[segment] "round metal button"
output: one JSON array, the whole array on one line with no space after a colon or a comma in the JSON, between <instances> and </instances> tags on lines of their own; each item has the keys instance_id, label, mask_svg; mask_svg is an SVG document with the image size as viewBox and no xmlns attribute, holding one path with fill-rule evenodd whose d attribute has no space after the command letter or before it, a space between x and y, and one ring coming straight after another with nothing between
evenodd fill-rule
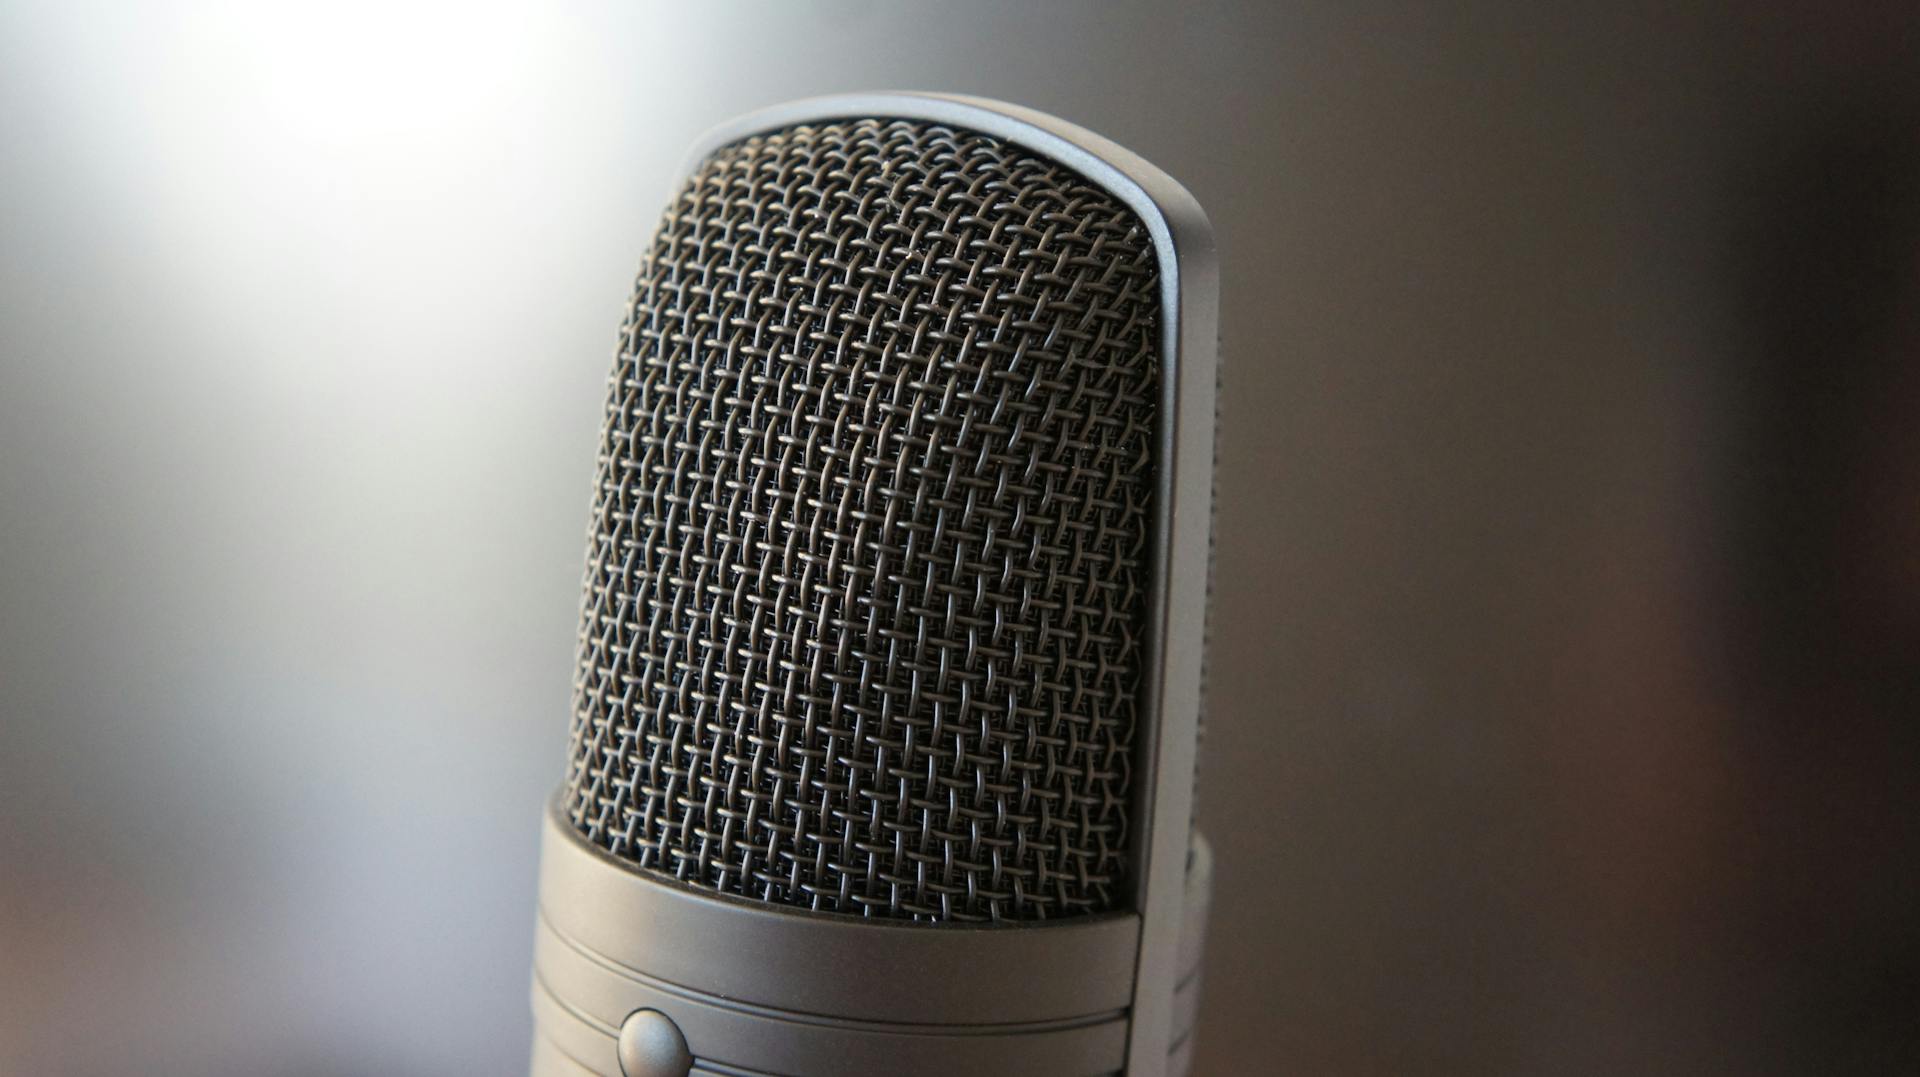
<instances>
[{"instance_id":1,"label":"round metal button","mask_svg":"<svg viewBox=\"0 0 1920 1077\"><path fill-rule=\"evenodd\" d=\"M624 1077L686 1077L694 1061L684 1037L674 1022L665 1014L655 1009L644 1008L635 1011L623 1021L618 1040L618 1058Z\"/></svg>"}]
</instances>

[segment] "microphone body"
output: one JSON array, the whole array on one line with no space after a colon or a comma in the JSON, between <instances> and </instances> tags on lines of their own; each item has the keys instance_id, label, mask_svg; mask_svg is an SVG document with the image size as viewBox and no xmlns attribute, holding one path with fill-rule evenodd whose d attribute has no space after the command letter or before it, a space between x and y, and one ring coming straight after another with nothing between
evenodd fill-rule
<instances>
[{"instance_id":1,"label":"microphone body","mask_svg":"<svg viewBox=\"0 0 1920 1077\"><path fill-rule=\"evenodd\" d=\"M725 124L698 143L641 272L615 360L590 530L569 772L545 819L534 967L534 1074L1111 1074L1184 1074L1191 1046L1212 862L1191 821L1210 555L1218 284L1211 228L1185 189L1129 151L1045 114L981 99L898 93L796 101Z\"/></svg>"}]
</instances>

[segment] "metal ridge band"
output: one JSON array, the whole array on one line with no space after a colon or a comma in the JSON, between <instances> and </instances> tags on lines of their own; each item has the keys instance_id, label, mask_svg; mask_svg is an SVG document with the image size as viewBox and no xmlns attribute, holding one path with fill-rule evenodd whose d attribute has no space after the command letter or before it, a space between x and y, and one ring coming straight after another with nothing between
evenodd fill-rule
<instances>
[{"instance_id":1,"label":"metal ridge band","mask_svg":"<svg viewBox=\"0 0 1920 1077\"><path fill-rule=\"evenodd\" d=\"M588 844L556 809L547 812L540 881L541 918L555 936L639 977L738 1004L851 1021L912 1025L1032 1025L1121 1012L1128 1008L1139 918L1127 912L1034 926L916 925L815 913L730 899L646 876Z\"/></svg>"},{"instance_id":2,"label":"metal ridge band","mask_svg":"<svg viewBox=\"0 0 1920 1077\"><path fill-rule=\"evenodd\" d=\"M1075 932L1071 923L1038 928L961 928L905 925L766 909L653 880L602 854L549 811L544 843L532 1002L537 1025L533 1072L537 1075L618 1074L618 1027L633 1010L650 1007L671 1015L698 1058L693 1073L753 1077L782 1074L973 1076L979 1074L1088 1075L1120 1072L1127 1059L1127 1012L1116 1008L1051 1018L1034 1016L1036 998L1126 999L1128 953L1106 954L1094 944L1117 931ZM1186 1073L1200 987L1201 957L1212 872L1210 849L1197 834L1187 887L1167 1073ZM978 952L973 965L955 968L950 955L931 956L941 974L930 977L922 965L905 981L876 976L864 964L883 954L892 962L906 937ZM1000 1020L954 1024L951 992L975 993L1012 998ZM878 997L912 994L889 1021L847 1008L847 989L879 988ZM761 920L765 914L780 922L744 930L777 932L777 942L742 956L728 953L739 941L743 914ZM837 978L820 975L821 964L802 959L823 944L854 974ZM585 930L599 941L590 945L554 921L561 907L571 930ZM744 981L744 989L715 990L721 981ZM807 930L825 926L833 936Z\"/></svg>"},{"instance_id":3,"label":"metal ridge band","mask_svg":"<svg viewBox=\"0 0 1920 1077\"><path fill-rule=\"evenodd\" d=\"M1114 1072L1124 1061L1126 1023L1120 1014L1089 1024L1033 1031L1006 1026L964 1026L943 1031L925 1026L892 1026L831 1022L821 1018L794 1019L771 1011L750 1011L727 1005L723 999L665 992L600 965L543 931L537 940L534 997L543 1033L565 1044L566 1053L601 1072L618 1073L616 1041L620 1024L632 1010L651 1007L669 1015L698 1059L713 1068L777 1074L891 1075L904 1073L964 1077L981 1074L1086 1074Z\"/></svg>"},{"instance_id":4,"label":"metal ridge band","mask_svg":"<svg viewBox=\"0 0 1920 1077\"><path fill-rule=\"evenodd\" d=\"M555 808L547 813L543 846L533 999L540 1032L552 1049L595 1072L618 1073L614 1041L621 1023L634 1009L654 1008L671 1015L700 1061L722 1072L969 1075L985 1073L1086 1074L1116 1072L1124 1065L1137 916L1122 914L1040 926L954 927L870 921L729 900L643 875L586 843Z\"/></svg>"}]
</instances>

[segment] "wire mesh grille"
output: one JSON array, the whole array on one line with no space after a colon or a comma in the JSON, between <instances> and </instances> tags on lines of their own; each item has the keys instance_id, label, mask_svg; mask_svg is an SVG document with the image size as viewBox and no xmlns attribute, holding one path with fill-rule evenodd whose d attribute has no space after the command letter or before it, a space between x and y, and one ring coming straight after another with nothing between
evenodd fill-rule
<instances>
[{"instance_id":1,"label":"wire mesh grille","mask_svg":"<svg viewBox=\"0 0 1920 1077\"><path fill-rule=\"evenodd\" d=\"M1139 705L1158 370L1158 285L1150 238L1130 209L1069 170L984 135L921 122L865 120L794 127L725 146L698 167L669 211L639 274L612 372L589 537L566 806L574 826L609 852L684 882L748 898L824 911L921 920L1032 920L1110 909L1125 900L1130 748Z\"/></svg>"}]
</instances>

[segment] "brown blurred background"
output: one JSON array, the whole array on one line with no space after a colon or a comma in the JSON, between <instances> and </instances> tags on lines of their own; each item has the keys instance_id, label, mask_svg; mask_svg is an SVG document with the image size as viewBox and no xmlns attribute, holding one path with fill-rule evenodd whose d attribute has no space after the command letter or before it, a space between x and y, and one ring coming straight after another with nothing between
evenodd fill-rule
<instances>
[{"instance_id":1,"label":"brown blurred background","mask_svg":"<svg viewBox=\"0 0 1920 1077\"><path fill-rule=\"evenodd\" d=\"M1125 142L1185 181L1212 213L1225 259L1226 372L1214 720L1204 754L1203 821L1221 861L1199 1073L1912 1073L1920 1070L1920 197L1920 19L1911 5L1710 5L990 4L130 5L0 0L0 1071L9 1074L463 1074L524 1072L537 816L562 767L573 622L600 392L626 287L682 149L710 123L783 98L880 86L973 91L1049 110Z\"/></svg>"}]
</instances>

